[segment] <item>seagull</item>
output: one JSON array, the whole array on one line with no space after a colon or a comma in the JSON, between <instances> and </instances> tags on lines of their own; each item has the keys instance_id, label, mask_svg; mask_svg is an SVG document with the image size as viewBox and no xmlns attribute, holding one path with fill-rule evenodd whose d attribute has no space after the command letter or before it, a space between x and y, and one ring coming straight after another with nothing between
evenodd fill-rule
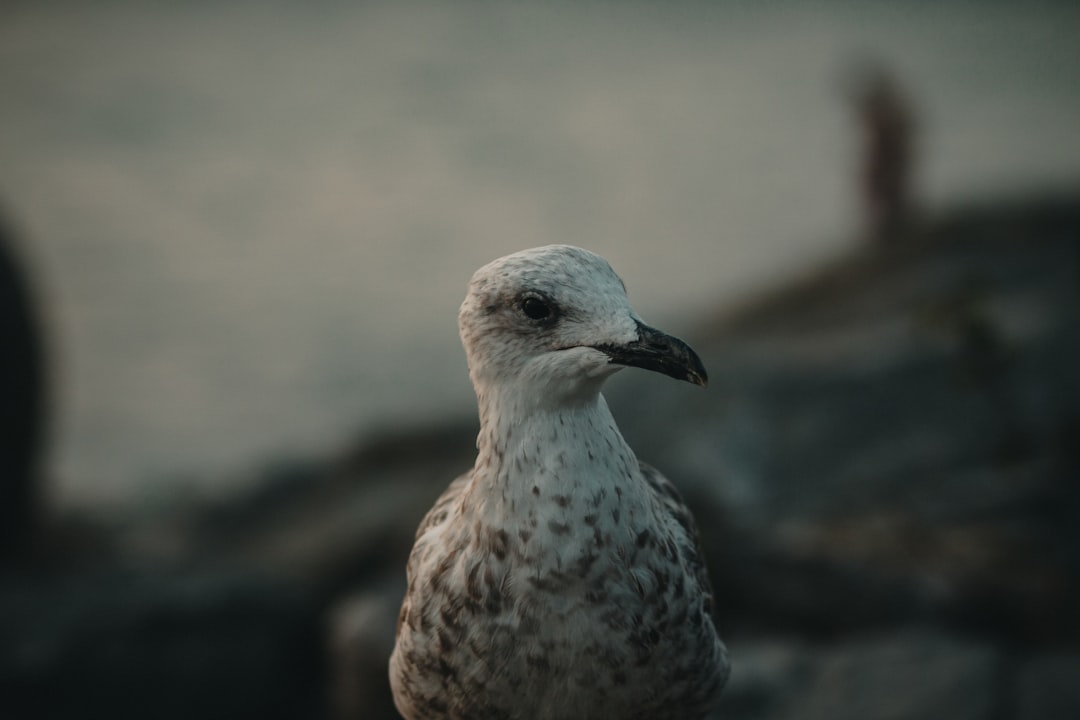
<instances>
[{"instance_id":1,"label":"seagull","mask_svg":"<svg viewBox=\"0 0 1080 720\"><path fill-rule=\"evenodd\" d=\"M630 306L623 282L603 257L571 245L550 245L501 257L476 271L459 314L459 328L478 402L481 425L474 468L453 481L421 522L407 565L407 590L399 616L389 671L395 705L406 720L690 720L704 717L715 704L730 670L729 658L712 617L713 597L693 518L671 481L637 458L620 433L600 391L605 379L626 366L644 368L704 387L708 376L699 356L685 343L646 325Z\"/></svg>"}]
</instances>

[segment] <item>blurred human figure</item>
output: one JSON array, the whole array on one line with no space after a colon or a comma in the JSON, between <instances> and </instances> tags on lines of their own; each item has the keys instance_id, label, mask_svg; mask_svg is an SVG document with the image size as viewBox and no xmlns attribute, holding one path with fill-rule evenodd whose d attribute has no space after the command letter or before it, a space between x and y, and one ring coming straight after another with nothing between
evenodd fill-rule
<instances>
[{"instance_id":1,"label":"blurred human figure","mask_svg":"<svg viewBox=\"0 0 1080 720\"><path fill-rule=\"evenodd\" d=\"M865 232L869 239L878 242L894 240L910 221L912 198L911 183L913 152L914 121L910 103L892 74L879 64L870 62L857 67L851 93L861 137L859 164L859 186Z\"/></svg>"},{"instance_id":2,"label":"blurred human figure","mask_svg":"<svg viewBox=\"0 0 1080 720\"><path fill-rule=\"evenodd\" d=\"M29 555L37 522L38 506L39 463L45 420L45 388L44 355L39 328L27 277L16 256L10 229L0 217L0 570L16 566Z\"/></svg>"}]
</instances>

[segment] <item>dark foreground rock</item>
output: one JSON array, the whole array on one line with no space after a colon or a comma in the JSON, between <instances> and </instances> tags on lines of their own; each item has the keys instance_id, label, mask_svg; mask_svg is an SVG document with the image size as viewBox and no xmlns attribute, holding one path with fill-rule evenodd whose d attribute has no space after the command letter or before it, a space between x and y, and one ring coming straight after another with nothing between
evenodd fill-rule
<instances>
[{"instance_id":1,"label":"dark foreground rock","mask_svg":"<svg viewBox=\"0 0 1080 720\"><path fill-rule=\"evenodd\" d=\"M11 720L53 718L282 718L319 717L322 713L323 650L320 642L319 609L297 588L272 579L201 571L134 573L113 570L47 578L8 579L0 587L0 716Z\"/></svg>"},{"instance_id":2,"label":"dark foreground rock","mask_svg":"<svg viewBox=\"0 0 1080 720\"><path fill-rule=\"evenodd\" d=\"M610 384L609 401L633 448L679 483L699 519L733 661L732 677L718 717L738 720L804 718L950 718L998 720L1075 717L1080 705L1080 413L1080 198L971 210L931 223L901 243L866 249L690 334L715 381L707 393L642 373L623 373ZM412 533L424 512L453 476L472 463L475 421L468 419L374 437L335 462L279 466L253 495L227 504L144 518L107 531L79 530L41 576L0 584L0 702L38 703L36 717L354 717L393 718L385 671Z\"/></svg>"}]
</instances>

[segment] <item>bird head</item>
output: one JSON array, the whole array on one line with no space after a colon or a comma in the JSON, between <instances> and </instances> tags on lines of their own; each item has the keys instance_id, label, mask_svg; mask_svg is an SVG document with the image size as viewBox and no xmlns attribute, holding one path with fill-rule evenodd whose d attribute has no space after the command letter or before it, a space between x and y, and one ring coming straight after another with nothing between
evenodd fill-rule
<instances>
[{"instance_id":1,"label":"bird head","mask_svg":"<svg viewBox=\"0 0 1080 720\"><path fill-rule=\"evenodd\" d=\"M705 387L708 375L698 356L686 343L646 325L630 306L623 282L603 257L583 249L566 245L552 245L518 252L498 259L475 271L459 314L459 327L474 385L478 388L509 383L557 402L595 394L606 378L624 366L641 367Z\"/></svg>"}]
</instances>

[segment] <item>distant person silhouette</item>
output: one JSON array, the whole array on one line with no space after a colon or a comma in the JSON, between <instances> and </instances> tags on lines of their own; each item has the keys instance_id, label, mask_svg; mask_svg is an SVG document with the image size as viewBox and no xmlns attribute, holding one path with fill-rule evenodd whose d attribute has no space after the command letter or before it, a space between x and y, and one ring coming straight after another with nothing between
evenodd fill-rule
<instances>
[{"instance_id":1,"label":"distant person silhouette","mask_svg":"<svg viewBox=\"0 0 1080 720\"><path fill-rule=\"evenodd\" d=\"M0 216L0 569L16 566L29 556L37 522L40 454L44 431L45 409L45 389L44 353L32 296L25 273L16 256L10 228Z\"/></svg>"},{"instance_id":2,"label":"distant person silhouette","mask_svg":"<svg viewBox=\"0 0 1080 720\"><path fill-rule=\"evenodd\" d=\"M912 211L911 184L914 131L914 120L910 102L892 75L879 65L872 63L858 69L853 84L852 92L856 118L862 138L860 153L859 184L866 234L871 241L893 241L908 226Z\"/></svg>"}]
</instances>

